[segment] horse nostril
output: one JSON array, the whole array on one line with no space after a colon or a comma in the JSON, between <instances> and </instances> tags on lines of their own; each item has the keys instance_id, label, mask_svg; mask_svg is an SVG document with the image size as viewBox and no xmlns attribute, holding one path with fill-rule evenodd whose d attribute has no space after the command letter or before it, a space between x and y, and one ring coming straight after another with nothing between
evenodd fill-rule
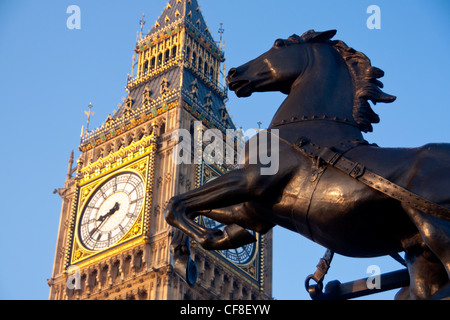
<instances>
[{"instance_id":1,"label":"horse nostril","mask_svg":"<svg viewBox=\"0 0 450 320\"><path fill-rule=\"evenodd\" d=\"M236 74L237 70L236 68L231 68L228 73L228 77L232 77Z\"/></svg>"}]
</instances>

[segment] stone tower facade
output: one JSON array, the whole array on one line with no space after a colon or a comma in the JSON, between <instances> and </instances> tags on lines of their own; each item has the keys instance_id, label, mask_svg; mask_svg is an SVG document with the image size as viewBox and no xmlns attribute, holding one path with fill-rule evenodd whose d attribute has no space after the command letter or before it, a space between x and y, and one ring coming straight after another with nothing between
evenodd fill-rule
<instances>
[{"instance_id":1,"label":"stone tower facade","mask_svg":"<svg viewBox=\"0 0 450 320\"><path fill-rule=\"evenodd\" d=\"M171 157L177 141L172 139L172 134L176 129L197 130L217 129L225 135L225 129L235 129L225 107L227 92L222 80L221 67L225 59L223 51L211 36L196 0L171 0L148 34L140 36L135 49L133 74L129 75L126 88L128 95L117 112L108 116L103 125L95 130L83 133L79 149L81 153L75 164L71 154L65 187L56 191L63 198L52 277L49 281L51 299L140 299L163 300L202 299L243 299L248 300L271 299L272 263L272 234L257 235L258 242L249 247L227 252L208 252L192 242L192 258L198 266L198 279L195 285L189 286L173 270L173 255L170 244L174 231L164 220L164 208L171 197L195 188L232 168L209 163L175 164ZM198 223L207 223L201 219Z\"/></svg>"}]
</instances>

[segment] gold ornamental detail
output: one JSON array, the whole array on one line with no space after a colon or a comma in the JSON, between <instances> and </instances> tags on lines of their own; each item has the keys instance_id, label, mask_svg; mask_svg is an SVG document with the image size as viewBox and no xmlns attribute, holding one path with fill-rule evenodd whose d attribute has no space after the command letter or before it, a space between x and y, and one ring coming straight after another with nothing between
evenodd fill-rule
<instances>
[{"instance_id":1,"label":"gold ornamental detail","mask_svg":"<svg viewBox=\"0 0 450 320\"><path fill-rule=\"evenodd\" d=\"M156 135L152 134L136 142L133 142L128 146L106 156L93 163L87 165L80 170L81 178L79 183L83 184L99 177L107 174L117 169L134 161L138 158L146 154L154 152ZM146 164L137 168L137 171L144 172L146 171Z\"/></svg>"}]
</instances>

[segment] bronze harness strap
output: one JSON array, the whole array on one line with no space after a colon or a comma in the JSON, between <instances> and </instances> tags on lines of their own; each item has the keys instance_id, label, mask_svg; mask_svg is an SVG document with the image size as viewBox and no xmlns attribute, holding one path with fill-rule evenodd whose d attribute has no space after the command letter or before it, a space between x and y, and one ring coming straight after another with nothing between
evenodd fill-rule
<instances>
[{"instance_id":1,"label":"bronze harness strap","mask_svg":"<svg viewBox=\"0 0 450 320\"><path fill-rule=\"evenodd\" d=\"M371 171L361 164L347 158L341 153L331 148L318 146L310 142L305 139L298 142L292 146L306 156L313 159L319 159L329 165L336 168L357 180L372 188L414 208L438 218L450 221L450 209L432 202L394 183Z\"/></svg>"}]
</instances>

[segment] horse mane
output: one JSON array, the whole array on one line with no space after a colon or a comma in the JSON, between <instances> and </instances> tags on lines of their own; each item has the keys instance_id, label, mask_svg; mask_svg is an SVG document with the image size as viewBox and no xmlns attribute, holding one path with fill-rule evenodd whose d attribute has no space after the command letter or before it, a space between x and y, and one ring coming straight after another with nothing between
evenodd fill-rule
<instances>
[{"instance_id":1,"label":"horse mane","mask_svg":"<svg viewBox=\"0 0 450 320\"><path fill-rule=\"evenodd\" d=\"M389 103L395 101L396 97L385 93L381 90L383 83L377 79L384 76L384 71L371 65L370 59L364 54L349 47L342 40L328 41L340 54L346 63L353 79L355 91L354 96L353 117L362 132L369 132L373 131L372 123L380 123L380 118L372 109L368 101L370 100L374 105L378 102Z\"/></svg>"},{"instance_id":2,"label":"horse mane","mask_svg":"<svg viewBox=\"0 0 450 320\"><path fill-rule=\"evenodd\" d=\"M361 131L366 132L373 132L372 123L380 123L380 118L372 109L368 101L370 100L374 105L378 102L389 103L395 101L396 97L385 93L381 90L383 83L377 79L384 77L384 71L371 65L370 59L364 54L348 46L342 40L329 40L336 34L336 30L332 30L323 32L317 32L313 30L309 30L299 38L304 42L321 42L330 44L341 56L347 65L353 81L354 87L353 117Z\"/></svg>"}]
</instances>

